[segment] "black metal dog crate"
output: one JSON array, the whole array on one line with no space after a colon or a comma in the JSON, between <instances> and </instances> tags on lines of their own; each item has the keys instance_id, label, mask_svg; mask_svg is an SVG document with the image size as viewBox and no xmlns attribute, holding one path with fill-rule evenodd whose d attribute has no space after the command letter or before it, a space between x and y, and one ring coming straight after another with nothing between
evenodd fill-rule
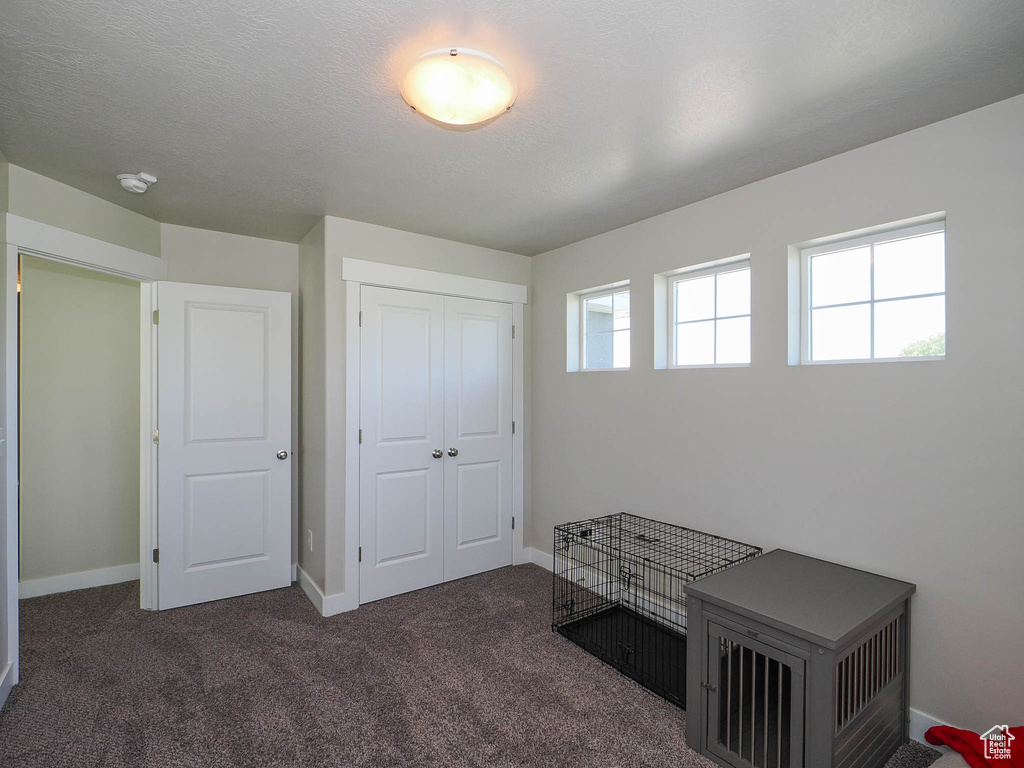
<instances>
[{"instance_id":1,"label":"black metal dog crate","mask_svg":"<svg viewBox=\"0 0 1024 768\"><path fill-rule=\"evenodd\" d=\"M553 629L649 689L684 708L686 699L686 598L683 585L760 555L760 548L695 530L623 513L554 527Z\"/></svg>"},{"instance_id":2,"label":"black metal dog crate","mask_svg":"<svg viewBox=\"0 0 1024 768\"><path fill-rule=\"evenodd\" d=\"M761 557L687 587L690 617L687 741L691 747L723 766L734 768L882 768L908 736L907 677L911 597L914 585L777 549Z\"/></svg>"}]
</instances>

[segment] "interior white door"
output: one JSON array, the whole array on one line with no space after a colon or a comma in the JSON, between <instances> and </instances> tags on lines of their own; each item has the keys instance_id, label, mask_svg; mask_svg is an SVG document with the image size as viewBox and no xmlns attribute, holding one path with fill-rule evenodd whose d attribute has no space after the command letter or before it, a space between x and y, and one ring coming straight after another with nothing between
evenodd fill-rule
<instances>
[{"instance_id":1,"label":"interior white door","mask_svg":"<svg viewBox=\"0 0 1024 768\"><path fill-rule=\"evenodd\" d=\"M158 604L163 609L288 586L291 568L291 475L290 294L180 283L160 282L157 289L158 323L158 535L159 539Z\"/></svg>"},{"instance_id":2,"label":"interior white door","mask_svg":"<svg viewBox=\"0 0 1024 768\"><path fill-rule=\"evenodd\" d=\"M512 305L495 302L449 297L445 301L445 418L444 577L447 581L512 564L513 395L512 390Z\"/></svg>"},{"instance_id":3,"label":"interior white door","mask_svg":"<svg viewBox=\"0 0 1024 768\"><path fill-rule=\"evenodd\" d=\"M360 602L367 602L442 582L444 575L443 550L443 495L444 301L443 296L365 286L361 290L360 397L361 448L360 453Z\"/></svg>"}]
</instances>

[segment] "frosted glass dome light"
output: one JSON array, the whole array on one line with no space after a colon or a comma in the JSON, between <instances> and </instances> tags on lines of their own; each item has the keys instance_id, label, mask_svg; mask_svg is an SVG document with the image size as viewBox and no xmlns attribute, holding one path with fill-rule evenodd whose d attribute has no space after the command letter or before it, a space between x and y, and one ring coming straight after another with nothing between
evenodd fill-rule
<instances>
[{"instance_id":1,"label":"frosted glass dome light","mask_svg":"<svg viewBox=\"0 0 1024 768\"><path fill-rule=\"evenodd\" d=\"M432 51L420 57L407 72L401 84L401 95L414 109L435 120L454 125L471 125L484 122L511 108L517 93L516 86L505 67L497 59L478 51L452 48Z\"/></svg>"}]
</instances>

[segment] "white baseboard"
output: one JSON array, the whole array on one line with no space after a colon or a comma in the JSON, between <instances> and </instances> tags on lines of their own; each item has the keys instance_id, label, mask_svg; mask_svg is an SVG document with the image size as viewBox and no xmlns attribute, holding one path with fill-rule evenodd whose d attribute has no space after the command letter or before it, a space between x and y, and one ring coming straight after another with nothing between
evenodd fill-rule
<instances>
[{"instance_id":1,"label":"white baseboard","mask_svg":"<svg viewBox=\"0 0 1024 768\"><path fill-rule=\"evenodd\" d=\"M916 709L910 708L909 736L910 738L921 743L927 743L925 739L925 731L934 726L950 725ZM946 747L934 747L934 745L928 745L941 751L946 751Z\"/></svg>"},{"instance_id":2,"label":"white baseboard","mask_svg":"<svg viewBox=\"0 0 1024 768\"><path fill-rule=\"evenodd\" d=\"M358 608L358 599L347 593L341 593L330 595L325 595L318 586L301 567L297 567L299 583L304 592L318 610L322 616L327 617Z\"/></svg>"},{"instance_id":3,"label":"white baseboard","mask_svg":"<svg viewBox=\"0 0 1024 768\"><path fill-rule=\"evenodd\" d=\"M529 561L549 571L553 571L553 556L549 554L532 547L526 548Z\"/></svg>"},{"instance_id":4,"label":"white baseboard","mask_svg":"<svg viewBox=\"0 0 1024 768\"><path fill-rule=\"evenodd\" d=\"M19 598L24 599L94 587L138 580L140 576L140 563L129 564L38 579L23 581L19 583Z\"/></svg>"}]
</instances>

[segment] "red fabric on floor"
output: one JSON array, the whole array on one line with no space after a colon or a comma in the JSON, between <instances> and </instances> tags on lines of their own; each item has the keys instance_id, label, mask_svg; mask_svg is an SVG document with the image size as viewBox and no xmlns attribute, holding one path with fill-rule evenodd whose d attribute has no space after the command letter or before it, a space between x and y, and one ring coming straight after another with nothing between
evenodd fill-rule
<instances>
[{"instance_id":1,"label":"red fabric on floor","mask_svg":"<svg viewBox=\"0 0 1024 768\"><path fill-rule=\"evenodd\" d=\"M946 745L960 753L971 768L1024 768L1024 727L1007 728L1010 750L1010 758L985 759L985 741L976 732L945 726L937 726L929 729L925 735L926 740L933 745Z\"/></svg>"}]
</instances>

